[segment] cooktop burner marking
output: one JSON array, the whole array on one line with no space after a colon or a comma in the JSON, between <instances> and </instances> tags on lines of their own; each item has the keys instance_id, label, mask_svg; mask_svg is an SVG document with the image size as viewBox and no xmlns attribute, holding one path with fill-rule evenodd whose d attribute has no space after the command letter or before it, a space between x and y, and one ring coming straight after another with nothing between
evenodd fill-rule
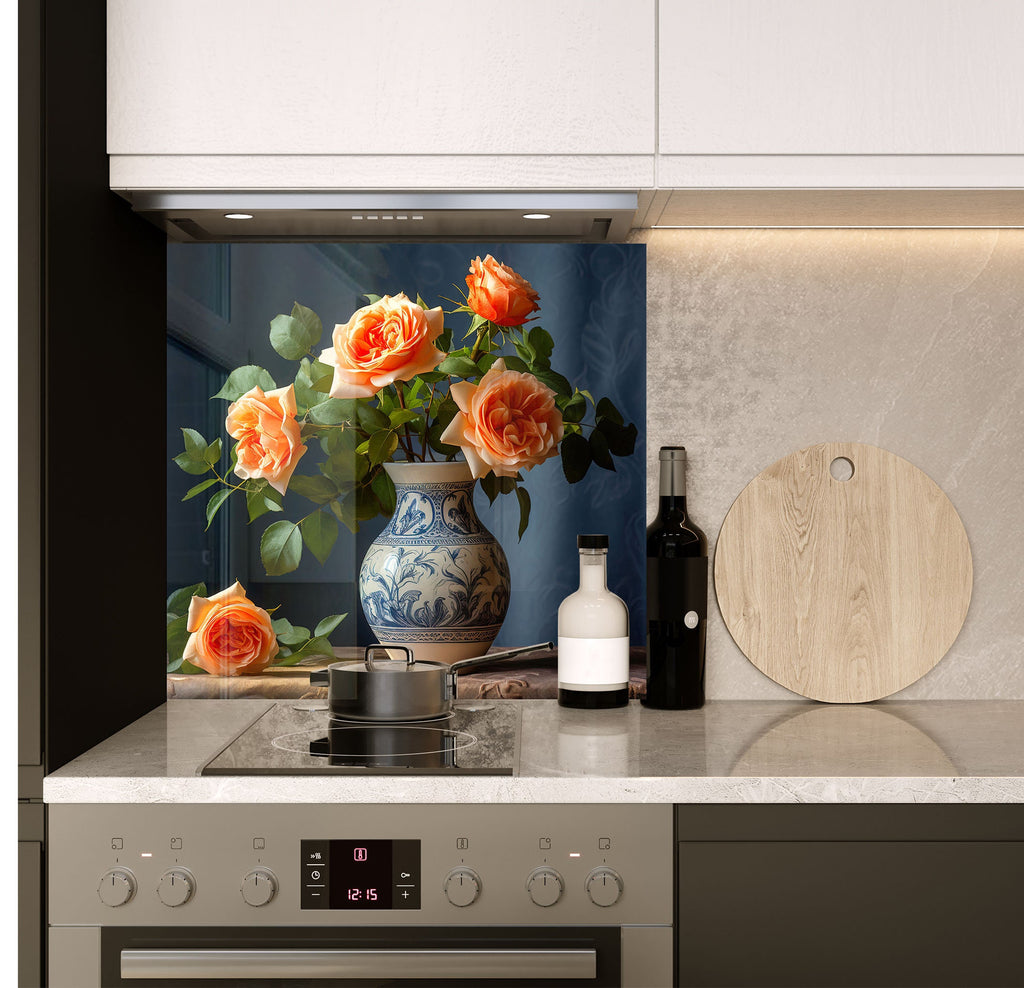
<instances>
[{"instance_id":1,"label":"cooktop burner marking","mask_svg":"<svg viewBox=\"0 0 1024 988\"><path fill-rule=\"evenodd\" d=\"M454 750L463 750L477 743L479 738L465 732L457 731L444 731L437 728L426 728L402 725L399 729L377 725L372 727L347 724L343 726L329 728L328 736L332 738L332 754L355 758L375 758L432 754L444 751L443 745L437 742L438 737L455 740ZM346 750L337 744L338 734L346 732L361 732L366 730L400 732L414 732L432 736L433 740L429 738L409 738L407 743L401 745L401 750L389 750L383 755L378 752L365 753ZM280 750L309 755L311 741L326 740L323 727L306 731L283 735L273 738L271 744Z\"/></svg>"}]
</instances>

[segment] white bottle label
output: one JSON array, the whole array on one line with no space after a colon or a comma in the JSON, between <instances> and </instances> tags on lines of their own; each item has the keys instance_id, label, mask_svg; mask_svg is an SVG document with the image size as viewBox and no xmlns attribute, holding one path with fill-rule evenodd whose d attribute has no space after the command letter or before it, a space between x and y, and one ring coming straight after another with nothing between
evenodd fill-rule
<instances>
[{"instance_id":1,"label":"white bottle label","mask_svg":"<svg viewBox=\"0 0 1024 988\"><path fill-rule=\"evenodd\" d=\"M599 691L626 688L629 678L629 638L574 638L558 636L558 688L580 691Z\"/></svg>"}]
</instances>

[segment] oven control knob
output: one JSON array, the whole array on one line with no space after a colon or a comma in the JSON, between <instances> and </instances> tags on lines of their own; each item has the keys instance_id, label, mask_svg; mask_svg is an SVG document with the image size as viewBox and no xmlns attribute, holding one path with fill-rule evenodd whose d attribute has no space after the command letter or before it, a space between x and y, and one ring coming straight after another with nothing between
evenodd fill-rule
<instances>
[{"instance_id":1,"label":"oven control knob","mask_svg":"<svg viewBox=\"0 0 1024 988\"><path fill-rule=\"evenodd\" d=\"M269 869L262 867L256 867L245 875L242 881L240 892L243 899L249 906L258 907L266 905L275 897L278 890L277 876Z\"/></svg>"},{"instance_id":2,"label":"oven control knob","mask_svg":"<svg viewBox=\"0 0 1024 988\"><path fill-rule=\"evenodd\" d=\"M526 887L532 901L537 905L546 907L554 905L560 898L564 890L564 883L560 874L552 868L546 867L538 867L531 872L527 879Z\"/></svg>"},{"instance_id":3,"label":"oven control knob","mask_svg":"<svg viewBox=\"0 0 1024 988\"><path fill-rule=\"evenodd\" d=\"M194 875L186 869L178 867L165 872L161 878L157 888L157 895L161 902L170 907L177 907L185 904L195 895L196 881Z\"/></svg>"},{"instance_id":4,"label":"oven control knob","mask_svg":"<svg viewBox=\"0 0 1024 988\"><path fill-rule=\"evenodd\" d=\"M451 904L460 907L470 906L478 898L481 890L481 881L476 872L468 868L460 867L449 872L445 879L444 886L444 893Z\"/></svg>"},{"instance_id":5,"label":"oven control knob","mask_svg":"<svg viewBox=\"0 0 1024 988\"><path fill-rule=\"evenodd\" d=\"M125 904L133 898L137 889L136 879L130 871L124 868L113 868L103 875L97 889L100 900L106 905L112 907L117 907Z\"/></svg>"},{"instance_id":6,"label":"oven control knob","mask_svg":"<svg viewBox=\"0 0 1024 988\"><path fill-rule=\"evenodd\" d=\"M592 902L599 906L606 907L615 904L621 896L623 891L623 883L621 878L612 868L600 867L590 872L585 881L585 888Z\"/></svg>"}]
</instances>

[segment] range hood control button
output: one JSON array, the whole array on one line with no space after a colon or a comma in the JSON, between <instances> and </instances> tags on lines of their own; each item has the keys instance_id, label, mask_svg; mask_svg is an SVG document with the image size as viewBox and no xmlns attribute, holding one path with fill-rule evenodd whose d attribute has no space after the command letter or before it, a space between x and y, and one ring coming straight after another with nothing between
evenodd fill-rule
<instances>
[{"instance_id":1,"label":"range hood control button","mask_svg":"<svg viewBox=\"0 0 1024 988\"><path fill-rule=\"evenodd\" d=\"M137 889L137 885L134 875L125 868L115 868L107 871L102 877L97 890L101 902L110 907L118 907L127 903L133 898Z\"/></svg>"},{"instance_id":2,"label":"range hood control button","mask_svg":"<svg viewBox=\"0 0 1024 988\"><path fill-rule=\"evenodd\" d=\"M275 897L278 890L278 884L276 876L271 870L258 866L246 874L243 878L240 891L243 899L249 906L258 907L266 905Z\"/></svg>"},{"instance_id":3,"label":"range hood control button","mask_svg":"<svg viewBox=\"0 0 1024 988\"><path fill-rule=\"evenodd\" d=\"M564 883L560 874L552 868L546 867L540 867L533 870L527 878L526 887L532 901L539 906L548 907L554 905L560 898L564 890Z\"/></svg>"},{"instance_id":4,"label":"range hood control button","mask_svg":"<svg viewBox=\"0 0 1024 988\"><path fill-rule=\"evenodd\" d=\"M621 896L623 891L623 883L621 877L612 869L605 867L601 867L592 871L585 880L585 888L592 902L599 906L606 907L615 904Z\"/></svg>"},{"instance_id":5,"label":"range hood control button","mask_svg":"<svg viewBox=\"0 0 1024 988\"><path fill-rule=\"evenodd\" d=\"M481 882L479 876L470 868L456 868L449 872L444 883L444 892L449 902L453 905L463 907L471 905L479 896L481 889Z\"/></svg>"},{"instance_id":6,"label":"range hood control button","mask_svg":"<svg viewBox=\"0 0 1024 988\"><path fill-rule=\"evenodd\" d=\"M157 890L158 897L162 903L170 907L177 907L185 904L194 896L196 884L194 875L185 868L176 868L167 871L161 878Z\"/></svg>"}]
</instances>

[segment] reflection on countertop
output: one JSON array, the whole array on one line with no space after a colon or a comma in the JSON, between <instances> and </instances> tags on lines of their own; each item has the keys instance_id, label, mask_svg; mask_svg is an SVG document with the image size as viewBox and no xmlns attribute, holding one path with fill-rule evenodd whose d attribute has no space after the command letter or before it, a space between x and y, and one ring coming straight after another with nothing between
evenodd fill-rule
<instances>
[{"instance_id":1,"label":"reflection on countertop","mask_svg":"<svg viewBox=\"0 0 1024 988\"><path fill-rule=\"evenodd\" d=\"M635 701L620 709L592 711L561 708L552 700L505 700L522 712L518 772L500 778L404 777L197 777L201 766L273 705L267 700L171 700L45 779L44 796L50 802L182 801L529 802L653 801L662 802L1024 802L1024 701L886 701L861 705L826 705L808 701L714 701L697 711L648 710Z\"/></svg>"}]
</instances>

